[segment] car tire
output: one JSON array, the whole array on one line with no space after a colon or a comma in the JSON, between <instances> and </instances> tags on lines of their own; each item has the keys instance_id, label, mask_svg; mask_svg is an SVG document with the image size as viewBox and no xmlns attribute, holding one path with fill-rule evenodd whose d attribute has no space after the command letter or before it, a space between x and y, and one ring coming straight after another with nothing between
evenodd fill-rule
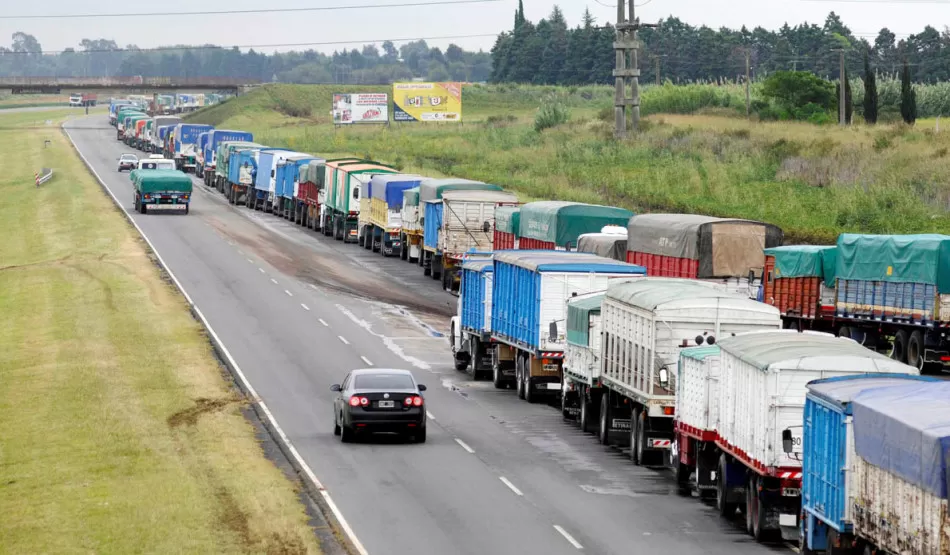
<instances>
[{"instance_id":1,"label":"car tire","mask_svg":"<svg viewBox=\"0 0 950 555\"><path fill-rule=\"evenodd\" d=\"M334 425L333 432L335 436L340 436L341 434L341 428L337 421L336 416L334 419Z\"/></svg>"},{"instance_id":2,"label":"car tire","mask_svg":"<svg viewBox=\"0 0 950 555\"><path fill-rule=\"evenodd\" d=\"M342 424L341 429L340 437L342 443L352 443L355 439L355 433L353 429Z\"/></svg>"},{"instance_id":3,"label":"car tire","mask_svg":"<svg viewBox=\"0 0 950 555\"><path fill-rule=\"evenodd\" d=\"M414 443L422 444L426 442L426 428L424 427L414 434Z\"/></svg>"}]
</instances>

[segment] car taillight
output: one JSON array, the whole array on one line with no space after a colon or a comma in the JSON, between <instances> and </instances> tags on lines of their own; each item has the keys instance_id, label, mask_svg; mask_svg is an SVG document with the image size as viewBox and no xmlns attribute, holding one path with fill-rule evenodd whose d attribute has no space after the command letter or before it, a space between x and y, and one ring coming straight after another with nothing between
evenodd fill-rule
<instances>
[{"instance_id":1,"label":"car taillight","mask_svg":"<svg viewBox=\"0 0 950 555\"><path fill-rule=\"evenodd\" d=\"M365 397L356 396L352 396L349 400L349 405L353 407L360 406L366 406L369 404L369 400Z\"/></svg>"},{"instance_id":2,"label":"car taillight","mask_svg":"<svg viewBox=\"0 0 950 555\"><path fill-rule=\"evenodd\" d=\"M416 407L420 407L423 405L423 401L422 397L418 396L410 396L405 399L404 404L408 407L414 406Z\"/></svg>"}]
</instances>

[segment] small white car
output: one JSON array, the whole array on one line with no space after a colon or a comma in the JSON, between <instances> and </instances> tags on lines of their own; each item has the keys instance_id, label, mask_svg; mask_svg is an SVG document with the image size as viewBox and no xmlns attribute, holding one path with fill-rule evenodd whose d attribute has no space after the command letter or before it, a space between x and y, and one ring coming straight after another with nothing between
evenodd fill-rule
<instances>
[{"instance_id":1,"label":"small white car","mask_svg":"<svg viewBox=\"0 0 950 555\"><path fill-rule=\"evenodd\" d=\"M118 166L117 171L121 172L124 170L132 170L139 166L139 161L136 155L132 154L122 154L118 161Z\"/></svg>"}]
</instances>

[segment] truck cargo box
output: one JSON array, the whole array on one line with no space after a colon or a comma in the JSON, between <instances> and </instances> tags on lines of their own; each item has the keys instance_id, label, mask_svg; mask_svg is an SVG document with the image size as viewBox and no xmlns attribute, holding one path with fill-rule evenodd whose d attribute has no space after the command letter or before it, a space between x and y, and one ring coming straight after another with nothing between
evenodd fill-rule
<instances>
[{"instance_id":1,"label":"truck cargo box","mask_svg":"<svg viewBox=\"0 0 950 555\"><path fill-rule=\"evenodd\" d=\"M147 194L162 193L167 192L191 194L193 187L192 180L188 175L176 170L149 170L138 172L133 183L135 189L143 195Z\"/></svg>"},{"instance_id":2,"label":"truck cargo box","mask_svg":"<svg viewBox=\"0 0 950 555\"><path fill-rule=\"evenodd\" d=\"M231 153L232 160L229 164L228 171L228 182L244 186L252 186L257 167L257 161L259 157L261 149L258 147L237 148L232 155Z\"/></svg>"},{"instance_id":3,"label":"truck cargo box","mask_svg":"<svg viewBox=\"0 0 950 555\"><path fill-rule=\"evenodd\" d=\"M676 381L677 387L675 392L676 420L677 430L702 441L711 441L715 439L719 406L720 350L718 346L710 345L681 349L679 358Z\"/></svg>"},{"instance_id":4,"label":"truck cargo box","mask_svg":"<svg viewBox=\"0 0 950 555\"><path fill-rule=\"evenodd\" d=\"M588 233L581 235L578 239L577 250L580 252L587 252L608 258L622 261L626 261L627 239L627 232L625 228L617 226L607 226L598 233Z\"/></svg>"},{"instance_id":5,"label":"truck cargo box","mask_svg":"<svg viewBox=\"0 0 950 555\"><path fill-rule=\"evenodd\" d=\"M196 143L199 135L204 132L208 132L214 129L212 125L177 123L175 126L175 136L176 140L175 155L183 157L195 156Z\"/></svg>"},{"instance_id":6,"label":"truck cargo box","mask_svg":"<svg viewBox=\"0 0 950 555\"><path fill-rule=\"evenodd\" d=\"M750 220L730 219L691 214L642 214L630 218L628 225L628 244L627 261L647 267L648 275L697 279L712 279L747 278L750 271L762 272L762 249L780 246L783 241L783 231L776 226Z\"/></svg>"},{"instance_id":7,"label":"truck cargo box","mask_svg":"<svg viewBox=\"0 0 950 555\"><path fill-rule=\"evenodd\" d=\"M563 201L539 201L525 204L521 207L519 223L519 249L570 250L576 249L579 236L586 233L598 232L607 225L625 226L633 215L631 211L620 208Z\"/></svg>"},{"instance_id":8,"label":"truck cargo box","mask_svg":"<svg viewBox=\"0 0 950 555\"><path fill-rule=\"evenodd\" d=\"M601 291L607 288L609 280L614 278L643 276L644 272L641 267L585 253L584 252L520 251L497 251L494 256L492 336L498 340L531 352L550 351L563 352L566 337L566 300L573 296Z\"/></svg>"},{"instance_id":9,"label":"truck cargo box","mask_svg":"<svg viewBox=\"0 0 950 555\"><path fill-rule=\"evenodd\" d=\"M401 214L404 195L404 191L418 187L422 177L417 175L405 174L382 174L373 176L371 183L371 222L385 232L398 232L402 226Z\"/></svg>"},{"instance_id":10,"label":"truck cargo box","mask_svg":"<svg viewBox=\"0 0 950 555\"><path fill-rule=\"evenodd\" d=\"M663 407L669 407L665 414L671 417L675 400L676 382L675 370L681 348L718 340L731 334L759 330L776 330L781 328L781 319L775 308L719 289L705 282L671 278L647 278L611 284L602 305L603 347L602 381L650 409L650 416L664 416ZM660 378L661 369L667 369L668 377L666 384Z\"/></svg>"},{"instance_id":11,"label":"truck cargo box","mask_svg":"<svg viewBox=\"0 0 950 555\"><path fill-rule=\"evenodd\" d=\"M403 191L403 200L401 214L402 226L404 231L414 233L421 234L422 230L419 211L419 188L415 187Z\"/></svg>"},{"instance_id":12,"label":"truck cargo box","mask_svg":"<svg viewBox=\"0 0 950 555\"><path fill-rule=\"evenodd\" d=\"M803 409L807 391L806 384L812 380L849 374L876 373L909 373L913 369L850 340L822 333L786 330L752 333L723 338L718 343L721 349L720 407L717 445L761 474L777 475L780 471L791 473L800 479ZM788 428L793 436L793 451L787 454L783 449L782 432Z\"/></svg>"},{"instance_id":13,"label":"truck cargo box","mask_svg":"<svg viewBox=\"0 0 950 555\"><path fill-rule=\"evenodd\" d=\"M906 374L857 374L813 381L808 384L804 412L802 471L802 507L805 517L802 530L808 549L823 551L826 547L828 526L840 535L853 533L854 477L855 458L852 425L852 400L863 391L880 388L903 386L922 382L938 382L938 379Z\"/></svg>"},{"instance_id":14,"label":"truck cargo box","mask_svg":"<svg viewBox=\"0 0 950 555\"><path fill-rule=\"evenodd\" d=\"M321 193L325 193L325 166L326 160L318 158L310 161L300 168L300 179L298 191L298 198L309 205L316 206L322 202Z\"/></svg>"},{"instance_id":15,"label":"truck cargo box","mask_svg":"<svg viewBox=\"0 0 950 555\"><path fill-rule=\"evenodd\" d=\"M290 153L279 162L275 172L275 192L277 196L287 199L293 199L297 197L299 182L299 167L311 161L316 159L314 156L302 153Z\"/></svg>"},{"instance_id":16,"label":"truck cargo box","mask_svg":"<svg viewBox=\"0 0 950 555\"><path fill-rule=\"evenodd\" d=\"M872 540L877 547L893 553L912 553L916 555L944 555L950 552L950 521L947 511L948 458L950 454L950 383L943 382L897 386L864 391L853 399L853 425L856 460L853 483L854 491L854 529L858 536Z\"/></svg>"},{"instance_id":17,"label":"truck cargo box","mask_svg":"<svg viewBox=\"0 0 950 555\"><path fill-rule=\"evenodd\" d=\"M221 129L214 129L209 131L209 138L205 146L204 159L206 168L213 168L216 164L216 156L218 147L221 142L238 141L249 143L253 143L253 134L249 132Z\"/></svg>"},{"instance_id":18,"label":"truck cargo box","mask_svg":"<svg viewBox=\"0 0 950 555\"><path fill-rule=\"evenodd\" d=\"M327 200L327 205L339 214L357 216L360 210L360 202L363 192L363 185L376 174L390 174L399 173L393 168L370 161L348 162L328 161L325 166L332 174L332 178L328 180L329 194Z\"/></svg>"},{"instance_id":19,"label":"truck cargo box","mask_svg":"<svg viewBox=\"0 0 950 555\"><path fill-rule=\"evenodd\" d=\"M599 382L601 367L600 363L601 351L601 308L604 297L603 291L574 297L567 300L566 342L563 371L566 375L589 386L596 386Z\"/></svg>"},{"instance_id":20,"label":"truck cargo box","mask_svg":"<svg viewBox=\"0 0 950 555\"><path fill-rule=\"evenodd\" d=\"M286 149L272 149L270 150L262 151L258 159L258 170L255 177L254 188L259 191L266 192L276 195L276 166L288 156L294 154L294 152Z\"/></svg>"},{"instance_id":21,"label":"truck cargo box","mask_svg":"<svg viewBox=\"0 0 950 555\"><path fill-rule=\"evenodd\" d=\"M833 246L796 245L770 248L765 249L765 274L763 280L764 294L763 301L777 307L783 315L797 316L807 318L816 318L825 306L830 313L834 311L835 266L837 248Z\"/></svg>"},{"instance_id":22,"label":"truck cargo box","mask_svg":"<svg viewBox=\"0 0 950 555\"><path fill-rule=\"evenodd\" d=\"M836 311L839 316L880 320L896 320L927 324L935 322L950 322L950 236L933 234L915 235L869 235L843 234L838 237L836 272L837 282Z\"/></svg>"},{"instance_id":23,"label":"truck cargo box","mask_svg":"<svg viewBox=\"0 0 950 555\"><path fill-rule=\"evenodd\" d=\"M460 292L461 314L461 328L478 334L490 334L491 326L493 261L490 257L463 261Z\"/></svg>"},{"instance_id":24,"label":"truck cargo box","mask_svg":"<svg viewBox=\"0 0 950 555\"><path fill-rule=\"evenodd\" d=\"M514 249L518 248L518 235L520 219L520 206L498 206L495 211L495 228L493 240L493 250L501 250Z\"/></svg>"},{"instance_id":25,"label":"truck cargo box","mask_svg":"<svg viewBox=\"0 0 950 555\"><path fill-rule=\"evenodd\" d=\"M457 189L443 192L440 200L425 201L424 241L425 249L448 256L459 256L463 253L473 249L477 251L492 251L495 207L505 204L514 205L518 202L514 194L496 190L464 190Z\"/></svg>"}]
</instances>

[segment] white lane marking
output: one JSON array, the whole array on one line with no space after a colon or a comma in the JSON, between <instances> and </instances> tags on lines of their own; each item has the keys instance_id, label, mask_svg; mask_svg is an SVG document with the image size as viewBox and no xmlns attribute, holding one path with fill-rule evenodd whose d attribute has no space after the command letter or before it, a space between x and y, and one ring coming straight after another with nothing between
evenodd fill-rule
<instances>
[{"instance_id":1,"label":"white lane marking","mask_svg":"<svg viewBox=\"0 0 950 555\"><path fill-rule=\"evenodd\" d=\"M277 280L273 278L271 278L271 282L275 284L278 284Z\"/></svg>"},{"instance_id":2,"label":"white lane marking","mask_svg":"<svg viewBox=\"0 0 950 555\"><path fill-rule=\"evenodd\" d=\"M265 270L262 268L260 267L258 268L261 273L265 273Z\"/></svg>"},{"instance_id":3,"label":"white lane marking","mask_svg":"<svg viewBox=\"0 0 950 555\"><path fill-rule=\"evenodd\" d=\"M428 419L432 419L430 420L436 421L436 418L431 412L427 411L426 412Z\"/></svg>"},{"instance_id":4,"label":"white lane marking","mask_svg":"<svg viewBox=\"0 0 950 555\"><path fill-rule=\"evenodd\" d=\"M340 341L347 345L349 345L350 344L348 340L344 337L343 336L339 336L337 337L341 340Z\"/></svg>"},{"instance_id":5,"label":"white lane marking","mask_svg":"<svg viewBox=\"0 0 950 555\"><path fill-rule=\"evenodd\" d=\"M379 333L373 332L372 325L368 321L361 319L348 309L341 304L336 304L337 309L358 325L374 336L378 337L389 350L404 360L416 367L422 370L431 370L431 366L427 363L415 357L407 355L401 347L391 338Z\"/></svg>"},{"instance_id":6,"label":"white lane marking","mask_svg":"<svg viewBox=\"0 0 950 555\"><path fill-rule=\"evenodd\" d=\"M498 478L510 489L518 496L523 496L523 493L511 482L505 477L502 476Z\"/></svg>"},{"instance_id":7,"label":"white lane marking","mask_svg":"<svg viewBox=\"0 0 950 555\"><path fill-rule=\"evenodd\" d=\"M347 537L360 555L368 555L368 552L359 540L333 499L285 433L263 400L259 396L210 323L163 259L154 245L95 169L76 144L64 123L62 128L87 167L93 174L149 246L159 262L188 303L193 307L196 314L235 371L245 389L260 408L279 436L281 441L286 445L291 455L308 477L336 518Z\"/></svg>"},{"instance_id":8,"label":"white lane marking","mask_svg":"<svg viewBox=\"0 0 950 555\"><path fill-rule=\"evenodd\" d=\"M228 242L230 246L234 246L236 244L232 241L230 241Z\"/></svg>"},{"instance_id":9,"label":"white lane marking","mask_svg":"<svg viewBox=\"0 0 950 555\"><path fill-rule=\"evenodd\" d=\"M237 250L237 251L240 255L244 255L244 252L240 249Z\"/></svg>"},{"instance_id":10,"label":"white lane marking","mask_svg":"<svg viewBox=\"0 0 950 555\"><path fill-rule=\"evenodd\" d=\"M363 356L360 357L363 362L369 366L373 366L373 364L367 357Z\"/></svg>"},{"instance_id":11,"label":"white lane marking","mask_svg":"<svg viewBox=\"0 0 950 555\"><path fill-rule=\"evenodd\" d=\"M582 550L583 546L575 539L564 529L558 525L553 525L554 529L559 532L562 536L578 550Z\"/></svg>"},{"instance_id":12,"label":"white lane marking","mask_svg":"<svg viewBox=\"0 0 950 555\"><path fill-rule=\"evenodd\" d=\"M290 291L285 289L285 293L289 296L292 297L293 295Z\"/></svg>"},{"instance_id":13,"label":"white lane marking","mask_svg":"<svg viewBox=\"0 0 950 555\"><path fill-rule=\"evenodd\" d=\"M248 262L253 264L255 262L252 259L248 258L245 259L248 261Z\"/></svg>"},{"instance_id":14,"label":"white lane marking","mask_svg":"<svg viewBox=\"0 0 950 555\"><path fill-rule=\"evenodd\" d=\"M474 454L476 452L472 448L459 438L455 438L455 441L465 450L470 454Z\"/></svg>"},{"instance_id":15,"label":"white lane marking","mask_svg":"<svg viewBox=\"0 0 950 555\"><path fill-rule=\"evenodd\" d=\"M302 303L301 302L301 307L306 310L309 311L310 311L310 309L306 304Z\"/></svg>"},{"instance_id":16,"label":"white lane marking","mask_svg":"<svg viewBox=\"0 0 950 555\"><path fill-rule=\"evenodd\" d=\"M328 326L327 322L322 319L319 319L319 322L326 327L328 327Z\"/></svg>"}]
</instances>

